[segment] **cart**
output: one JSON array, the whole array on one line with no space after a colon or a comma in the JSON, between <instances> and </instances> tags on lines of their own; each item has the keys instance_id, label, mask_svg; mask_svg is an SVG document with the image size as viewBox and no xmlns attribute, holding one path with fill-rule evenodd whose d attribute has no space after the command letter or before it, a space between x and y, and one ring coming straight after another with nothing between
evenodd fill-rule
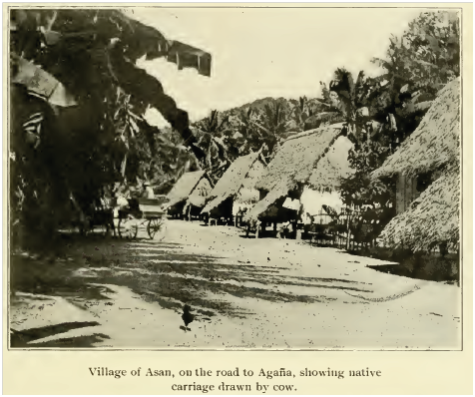
<instances>
[{"instance_id":1,"label":"cart","mask_svg":"<svg viewBox=\"0 0 475 397\"><path fill-rule=\"evenodd\" d=\"M166 230L166 212L163 207L163 200L159 199L150 199L141 198L137 199L131 199L128 206L120 209L118 213L118 233L120 238L133 239L137 238L139 228L144 227L146 230L149 238L153 239L158 235L159 241L164 238Z\"/></svg>"}]
</instances>

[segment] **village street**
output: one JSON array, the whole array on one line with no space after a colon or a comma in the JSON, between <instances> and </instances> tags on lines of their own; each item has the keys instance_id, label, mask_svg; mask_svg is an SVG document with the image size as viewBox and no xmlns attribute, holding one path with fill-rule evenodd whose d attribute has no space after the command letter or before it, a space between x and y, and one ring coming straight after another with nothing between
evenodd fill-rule
<instances>
[{"instance_id":1,"label":"village street","mask_svg":"<svg viewBox=\"0 0 475 397\"><path fill-rule=\"evenodd\" d=\"M17 331L50 326L60 326L26 332L17 348L28 345L28 335L32 335L30 345L42 347L153 348L173 348L188 347L210 349L234 348L357 349L460 349L460 290L457 286L402 277L377 271L365 266L388 263L374 259L351 255L332 248L313 247L304 241L244 238L240 229L223 226L204 226L198 222L168 221L167 232L162 242L147 240L142 230L137 240L127 241L91 237L81 241L73 239L64 246L65 255L52 263L21 255L13 258L10 265L11 284L15 294L10 299L10 326ZM180 328L183 303L190 304L196 317L188 332ZM85 322L73 325L66 323Z\"/></svg>"}]
</instances>

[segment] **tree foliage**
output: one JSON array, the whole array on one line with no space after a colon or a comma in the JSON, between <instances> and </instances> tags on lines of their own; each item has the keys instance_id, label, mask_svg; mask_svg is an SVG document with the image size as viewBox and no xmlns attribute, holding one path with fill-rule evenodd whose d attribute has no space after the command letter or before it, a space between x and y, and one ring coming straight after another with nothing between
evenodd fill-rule
<instances>
[{"instance_id":1,"label":"tree foliage","mask_svg":"<svg viewBox=\"0 0 475 397\"><path fill-rule=\"evenodd\" d=\"M260 150L266 159L270 160L283 140L291 134L333 123L344 123L347 134L355 144L348 157L355 174L342 181L342 199L349 206L379 208L389 214L394 211L394 180L390 178L378 181L369 180L369 175L414 131L441 87L460 74L460 25L456 14L448 12L425 12L410 23L402 37L391 37L385 59L373 59L385 72L377 77L367 77L363 71L354 76L344 68L338 68L329 84L321 83L320 98L300 98L292 100L266 98L226 112L211 111L209 116L190 127L187 113L178 108L174 100L166 95L160 82L135 65L138 59L164 57L182 65L210 65L209 54L203 54L198 62L194 61L199 50L167 39L157 30L136 21L117 10L28 9L11 12L11 100L10 173L12 213L14 221L52 231L68 213L71 196L85 212L106 193L120 184L132 185L151 180L159 192L166 192L183 172L205 168L215 182L237 157ZM148 124L143 114L150 107L157 109L170 124L170 128L159 129ZM38 78L25 85L23 77L33 73Z\"/></svg>"},{"instance_id":2,"label":"tree foliage","mask_svg":"<svg viewBox=\"0 0 475 397\"><path fill-rule=\"evenodd\" d=\"M160 167L150 163L163 153L166 142L159 138L161 131L148 125L143 115L148 107L155 107L179 134L197 157L203 156L192 144L197 141L189 126L187 113L177 107L175 101L165 93L160 82L135 65L138 58L152 59L168 55L172 50L179 56L176 43L168 40L158 31L134 20L117 10L94 9L37 9L21 10L11 11L11 62L12 92L11 167L11 190L18 193L12 199L15 222L34 229L46 222L50 234L70 206L71 196L83 212L87 212L117 183L134 184L151 176ZM32 136L33 115L42 114L42 120L35 125L36 136ZM66 97L73 97L74 107L67 103ZM56 96L53 102L52 91Z\"/></svg>"},{"instance_id":3,"label":"tree foliage","mask_svg":"<svg viewBox=\"0 0 475 397\"><path fill-rule=\"evenodd\" d=\"M361 208L362 206L382 208L384 218L389 220L388 214L394 214L395 196L395 179L390 178L374 181L369 178L371 172L382 165L385 159L415 130L440 88L460 73L459 55L460 47L460 36L459 21L456 16L448 12L428 13L422 14L409 24L409 28L400 38L391 37L386 60L374 59L386 72L377 78L359 79L363 75L361 71L354 85L351 76L341 68L335 74L335 82L330 83L330 90L337 94L337 107L345 118L346 123L355 125L355 147L349 152L349 161L355 173L342 182L342 198L346 204Z\"/></svg>"}]
</instances>

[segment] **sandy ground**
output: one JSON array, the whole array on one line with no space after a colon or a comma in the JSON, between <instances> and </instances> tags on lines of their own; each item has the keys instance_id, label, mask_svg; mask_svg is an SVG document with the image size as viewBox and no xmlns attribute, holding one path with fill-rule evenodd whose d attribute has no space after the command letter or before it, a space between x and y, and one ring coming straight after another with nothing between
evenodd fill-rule
<instances>
[{"instance_id":1,"label":"sandy ground","mask_svg":"<svg viewBox=\"0 0 475 397\"><path fill-rule=\"evenodd\" d=\"M374 259L350 255L332 248L313 247L302 241L290 240L243 238L237 228L219 226L205 227L196 222L169 221L165 238L160 242L143 238L130 242L98 239L89 242L69 243L65 248L66 256L51 264L38 265L33 257L12 264L12 282L16 291L10 305L11 328L24 332L21 347L167 348L185 348L360 349L459 349L461 330L460 288L454 285L413 279L379 272L366 266L388 264ZM188 332L182 329L181 308L185 302L192 306L195 319Z\"/></svg>"}]
</instances>

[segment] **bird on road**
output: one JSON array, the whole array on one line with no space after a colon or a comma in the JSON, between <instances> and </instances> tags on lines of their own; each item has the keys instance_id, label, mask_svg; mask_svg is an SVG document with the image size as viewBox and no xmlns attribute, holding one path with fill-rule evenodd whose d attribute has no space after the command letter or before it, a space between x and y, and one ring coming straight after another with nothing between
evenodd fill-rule
<instances>
[{"instance_id":1,"label":"bird on road","mask_svg":"<svg viewBox=\"0 0 475 397\"><path fill-rule=\"evenodd\" d=\"M183 308L183 311L182 318L184 322L185 326L185 330L191 330L188 326L194 319L194 315L191 313L189 312L192 310L190 306L186 304Z\"/></svg>"}]
</instances>

